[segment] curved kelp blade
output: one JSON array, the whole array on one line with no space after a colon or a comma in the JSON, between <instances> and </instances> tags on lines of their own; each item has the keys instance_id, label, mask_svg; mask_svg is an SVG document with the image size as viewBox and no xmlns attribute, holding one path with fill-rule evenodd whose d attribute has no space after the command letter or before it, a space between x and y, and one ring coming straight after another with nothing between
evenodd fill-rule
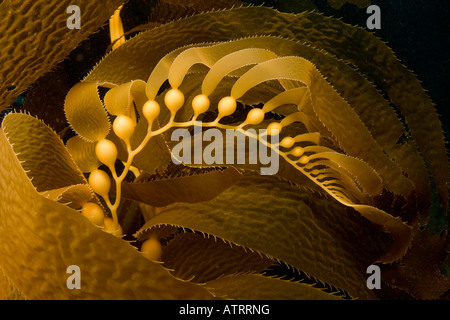
<instances>
[{"instance_id":1,"label":"curved kelp blade","mask_svg":"<svg viewBox=\"0 0 450 320\"><path fill-rule=\"evenodd\" d=\"M41 121L29 115L21 113L10 113L4 119L2 123L2 128L19 160L22 162L22 166L38 191L46 191L79 184L87 184L86 180L80 171L62 142L52 129L47 126Z\"/></svg>"},{"instance_id":2,"label":"curved kelp blade","mask_svg":"<svg viewBox=\"0 0 450 320\"><path fill-rule=\"evenodd\" d=\"M218 278L227 275L239 273L262 272L276 261L259 253L240 246L232 244L211 236L194 232L183 231L178 231L165 247L161 259L165 267L171 269L173 273L176 277L198 283L204 283Z\"/></svg>"},{"instance_id":3,"label":"curved kelp blade","mask_svg":"<svg viewBox=\"0 0 450 320\"><path fill-rule=\"evenodd\" d=\"M213 236L258 252L295 267L327 283L346 290L354 297L373 298L372 293L367 289L363 275L366 268L382 254L389 242L385 234L381 233L363 218L339 205L322 198L300 190L273 176L261 176L258 175L240 179L238 183L226 190L214 200L192 204L173 204L163 208L160 214L147 222L136 235L141 238L145 238L158 227L169 225L186 228ZM321 238L320 243L310 240Z\"/></svg>"},{"instance_id":4,"label":"curved kelp blade","mask_svg":"<svg viewBox=\"0 0 450 320\"><path fill-rule=\"evenodd\" d=\"M177 280L162 266L149 261L140 255L138 251L123 240L101 231L78 212L54 201L45 198L38 193L25 173L2 128L0 132L0 200L3 204L0 208L0 252L1 258L0 267L9 280L26 298L34 299L198 299L211 297L205 289L193 284ZM73 283L70 272L76 276L71 266L79 266L80 289L69 289Z\"/></svg>"},{"instance_id":5,"label":"curved kelp blade","mask_svg":"<svg viewBox=\"0 0 450 320\"><path fill-rule=\"evenodd\" d=\"M77 135L69 139L66 144L66 147L75 162L82 172L90 172L98 168L101 164L96 155L95 150L96 142L88 141Z\"/></svg>"},{"instance_id":6,"label":"curved kelp blade","mask_svg":"<svg viewBox=\"0 0 450 320\"><path fill-rule=\"evenodd\" d=\"M238 274L226 276L209 282L204 285L216 296L226 299L252 300L256 298L260 300L341 300L341 297L325 292L325 291L307 284L288 281L275 278L267 277L257 274Z\"/></svg>"},{"instance_id":7,"label":"curved kelp blade","mask_svg":"<svg viewBox=\"0 0 450 320\"><path fill-rule=\"evenodd\" d=\"M83 184L75 185L47 191L40 193L48 199L53 200L68 206L73 209L80 209L85 203L90 202L97 202L97 204L101 204L95 196L93 192L89 185Z\"/></svg>"},{"instance_id":8,"label":"curved kelp blade","mask_svg":"<svg viewBox=\"0 0 450 320\"><path fill-rule=\"evenodd\" d=\"M99 83L80 83L71 88L66 97L64 108L67 120L76 133L88 141L97 141L106 137L110 130L110 124L108 115L99 96L98 89Z\"/></svg>"},{"instance_id":9,"label":"curved kelp blade","mask_svg":"<svg viewBox=\"0 0 450 320\"><path fill-rule=\"evenodd\" d=\"M142 176L136 183L122 183L122 197L131 199L157 207L163 207L176 202L196 203L195 202L211 200L213 199L226 189L231 186L239 180L242 174L233 168L228 168L224 170L217 170L180 177L176 177L165 179L154 178L147 182L142 180Z\"/></svg>"},{"instance_id":10,"label":"curved kelp blade","mask_svg":"<svg viewBox=\"0 0 450 320\"><path fill-rule=\"evenodd\" d=\"M104 24L123 2L122 0L102 1L93 2L86 0L75 1L66 0L62 1L34 0L25 1L15 0L5 0L0 2L0 10L4 15L0 28L0 72L2 76L2 81L0 85L0 111L4 110L25 90L35 81L58 64L82 41ZM80 24L76 29L78 20Z\"/></svg>"}]
</instances>

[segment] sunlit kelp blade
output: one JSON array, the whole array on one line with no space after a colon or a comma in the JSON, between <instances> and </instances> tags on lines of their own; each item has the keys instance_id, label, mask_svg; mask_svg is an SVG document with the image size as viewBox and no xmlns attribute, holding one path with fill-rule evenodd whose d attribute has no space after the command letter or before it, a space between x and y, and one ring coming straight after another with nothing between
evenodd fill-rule
<instances>
[{"instance_id":1,"label":"sunlit kelp blade","mask_svg":"<svg viewBox=\"0 0 450 320\"><path fill-rule=\"evenodd\" d=\"M0 87L0 111L5 109L31 84L44 74L48 72L67 56L77 45L100 27L111 16L114 11L123 1L119 0L95 2L83 0L73 1L28 1L7 0L0 2L0 11L3 15L2 22L0 26L0 72L2 76ZM69 29L67 25L68 20L72 21L73 10L66 11L70 5L78 5L81 15L81 29ZM11 86L15 86L13 90L8 90Z\"/></svg>"},{"instance_id":2,"label":"sunlit kelp blade","mask_svg":"<svg viewBox=\"0 0 450 320\"><path fill-rule=\"evenodd\" d=\"M110 124L108 116L98 93L98 83L83 83L75 86L70 90L66 97L64 108L67 120L77 134L88 141L97 141L106 137L110 129Z\"/></svg>"},{"instance_id":3,"label":"sunlit kelp blade","mask_svg":"<svg viewBox=\"0 0 450 320\"><path fill-rule=\"evenodd\" d=\"M279 279L266 277L256 274L239 274L234 276L227 276L207 283L206 285L212 293L225 299L252 300L256 295L261 300L341 300L341 297L324 292L320 288L316 288L308 284L285 281Z\"/></svg>"},{"instance_id":4,"label":"sunlit kelp blade","mask_svg":"<svg viewBox=\"0 0 450 320\"><path fill-rule=\"evenodd\" d=\"M34 299L165 299L210 298L204 289L194 285L176 280L162 267L145 259L135 249L122 240L101 231L78 212L52 200L47 199L37 192L21 166L2 129L0 133L0 201L4 204L0 208L0 253L2 257L0 266L10 282L27 298ZM69 290L67 283L68 277L67 268L72 265L80 266L81 273L81 290Z\"/></svg>"},{"instance_id":5,"label":"sunlit kelp blade","mask_svg":"<svg viewBox=\"0 0 450 320\"><path fill-rule=\"evenodd\" d=\"M96 156L95 151L95 142L88 141L84 139L77 135L69 139L66 144L66 147L75 162L82 172L90 172L94 170L100 166L100 163Z\"/></svg>"},{"instance_id":6,"label":"sunlit kelp blade","mask_svg":"<svg viewBox=\"0 0 450 320\"><path fill-rule=\"evenodd\" d=\"M254 272L261 273L276 261L256 251L252 251L247 248L227 242L215 237L197 232L188 231L185 229L186 232L178 231L165 247L161 259L166 267L170 269L175 276L182 279L192 279L193 282L202 283L216 279L225 275Z\"/></svg>"},{"instance_id":7,"label":"sunlit kelp blade","mask_svg":"<svg viewBox=\"0 0 450 320\"><path fill-rule=\"evenodd\" d=\"M224 170L217 170L180 177L172 177L167 179L155 177L146 181L144 174L136 183L123 183L123 197L131 199L157 207L163 207L175 202L184 202L193 203L203 201L212 200L229 187L239 180L242 175L232 167Z\"/></svg>"},{"instance_id":8,"label":"sunlit kelp blade","mask_svg":"<svg viewBox=\"0 0 450 320\"><path fill-rule=\"evenodd\" d=\"M87 183L87 182L67 151L63 143L55 133L41 121L30 115L19 113L10 113L4 119L2 123L2 127L20 161L23 161L22 167L26 170L29 177L38 191L44 191L56 189L73 185Z\"/></svg>"}]
</instances>

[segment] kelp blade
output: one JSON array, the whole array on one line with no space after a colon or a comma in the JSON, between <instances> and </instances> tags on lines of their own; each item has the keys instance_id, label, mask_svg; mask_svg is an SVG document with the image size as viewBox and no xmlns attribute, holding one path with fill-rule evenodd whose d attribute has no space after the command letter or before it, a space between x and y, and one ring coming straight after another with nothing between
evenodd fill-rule
<instances>
[{"instance_id":1,"label":"kelp blade","mask_svg":"<svg viewBox=\"0 0 450 320\"><path fill-rule=\"evenodd\" d=\"M66 0L62 1L58 0L29 0L25 1L15 0L5 0L0 2L0 12L4 13L0 27L0 74L2 74L2 81L0 85L0 111L5 109L25 90L35 81L58 64L81 42L108 20L118 6L123 3L123 0L96 1L80 0L76 1ZM68 23L74 21L74 11L68 10L70 5L77 5L80 10L81 25L79 29L68 29ZM8 90L11 86L15 86L13 90Z\"/></svg>"}]
</instances>

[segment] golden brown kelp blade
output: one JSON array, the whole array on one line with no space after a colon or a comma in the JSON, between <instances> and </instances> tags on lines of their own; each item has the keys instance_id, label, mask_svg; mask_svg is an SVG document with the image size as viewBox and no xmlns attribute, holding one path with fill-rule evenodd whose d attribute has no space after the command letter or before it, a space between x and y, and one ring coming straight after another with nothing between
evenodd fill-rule
<instances>
[{"instance_id":1,"label":"golden brown kelp blade","mask_svg":"<svg viewBox=\"0 0 450 320\"><path fill-rule=\"evenodd\" d=\"M222 277L209 282L206 285L209 291L216 295L225 299L250 300L257 296L259 300L341 300L341 297L333 295L307 284L296 282L285 281L275 278L265 277L258 274L239 274Z\"/></svg>"},{"instance_id":2,"label":"golden brown kelp blade","mask_svg":"<svg viewBox=\"0 0 450 320\"><path fill-rule=\"evenodd\" d=\"M218 196L219 194L239 180L241 175L235 168L230 168L223 170L217 170L180 177L175 177L167 179L157 179L146 181L141 178L135 183L124 183L122 187L123 189L123 197L131 199L157 207L163 207L175 202L184 202L193 203L203 201L211 200Z\"/></svg>"},{"instance_id":3,"label":"golden brown kelp blade","mask_svg":"<svg viewBox=\"0 0 450 320\"><path fill-rule=\"evenodd\" d=\"M98 168L101 164L97 158L95 152L95 142L87 141L79 136L75 136L67 140L66 147L75 162L79 168L83 172L90 172Z\"/></svg>"},{"instance_id":4,"label":"golden brown kelp blade","mask_svg":"<svg viewBox=\"0 0 450 320\"><path fill-rule=\"evenodd\" d=\"M166 23L170 21L175 20L203 12L210 11L210 10L237 7L241 6L243 2L236 0L188 0L190 1L182 0L159 0L152 12L151 17L151 21L162 23Z\"/></svg>"},{"instance_id":5,"label":"golden brown kelp blade","mask_svg":"<svg viewBox=\"0 0 450 320\"><path fill-rule=\"evenodd\" d=\"M240 246L231 244L221 239L196 232L188 231L184 232L178 230L168 242L164 249L161 259L166 267L170 269L175 276L182 279L191 279L196 283L203 283L220 277L224 275L239 273L262 272L277 261L255 251L252 251L247 248ZM213 265L210 261L214 261Z\"/></svg>"},{"instance_id":6,"label":"golden brown kelp blade","mask_svg":"<svg viewBox=\"0 0 450 320\"><path fill-rule=\"evenodd\" d=\"M0 27L0 111L6 109L17 97L21 93L39 77L48 72L67 56L77 45L106 22L123 0L93 1L82 0L70 1L54 1L42 0L34 1L6 0L0 3L0 11L3 15ZM80 29L69 29L66 23L73 13L72 11L66 12L68 6L77 5L81 12L81 24Z\"/></svg>"},{"instance_id":7,"label":"golden brown kelp blade","mask_svg":"<svg viewBox=\"0 0 450 320\"><path fill-rule=\"evenodd\" d=\"M77 134L85 139L89 141L97 141L105 137L110 132L110 124L108 116L98 93L98 83L82 83L72 88L66 96L65 107L65 112L67 120Z\"/></svg>"},{"instance_id":8,"label":"golden brown kelp blade","mask_svg":"<svg viewBox=\"0 0 450 320\"><path fill-rule=\"evenodd\" d=\"M20 161L23 161L22 166L27 173L30 179L33 179L33 184L39 192L51 190L78 184L88 183L87 182L67 151L63 143L55 133L41 121L29 115L18 113L9 113L2 122L2 127Z\"/></svg>"}]
</instances>

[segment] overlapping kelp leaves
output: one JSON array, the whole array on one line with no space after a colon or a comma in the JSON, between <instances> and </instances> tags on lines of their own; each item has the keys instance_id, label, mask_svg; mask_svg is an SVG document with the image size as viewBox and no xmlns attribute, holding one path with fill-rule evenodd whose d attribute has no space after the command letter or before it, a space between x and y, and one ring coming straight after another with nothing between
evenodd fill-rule
<instances>
[{"instance_id":1,"label":"overlapping kelp leaves","mask_svg":"<svg viewBox=\"0 0 450 320\"><path fill-rule=\"evenodd\" d=\"M0 60L2 80L0 86L0 111L5 110L16 98L20 94L41 76L48 72L66 57L73 49L105 23L122 1L118 0L110 1L102 1L102 5L88 1L25 1L7 0L0 3L0 10L3 19L0 25ZM73 12L65 10L71 5L77 5L80 9L80 17L83 28L77 29L68 29L67 22Z\"/></svg>"},{"instance_id":2,"label":"overlapping kelp leaves","mask_svg":"<svg viewBox=\"0 0 450 320\"><path fill-rule=\"evenodd\" d=\"M250 7L204 13L167 24L139 34L105 57L81 83L86 87L100 86L115 87L136 80L146 81L157 63L168 53L181 47L247 38L248 47L257 44L292 57L302 57L318 70L313 82L331 85L335 93L324 95L309 85L309 101L305 112L326 145L337 153L363 161L376 173L382 186L375 195L366 194L361 204L376 208L365 219L356 211L327 196L323 186L317 186L289 164L281 164L278 176L260 176L254 173L254 167L244 165L225 168L179 168L170 163L170 145L166 135L161 135L133 165L145 171L138 180L124 183L124 197L140 203L139 213L145 217L145 225L128 230L142 240L150 233L158 233L164 248L161 265L147 260L130 244L103 232L88 222L77 210L86 201L101 202L91 190L83 174L97 166L87 140L75 137L68 146L72 156L50 128L30 115L15 113L5 116L0 137L1 157L0 183L2 200L0 232L1 268L11 284L27 298L212 298L261 299L266 298L319 299L348 297L367 299L377 298L377 293L366 288L366 267L380 260L386 262L407 261L410 271L402 274L403 281L397 288L416 298L437 298L449 288L449 282L437 271L444 251L436 252L432 265L418 264L408 257L417 253L421 243L445 243L445 239L430 239L418 224L425 224L431 207L431 178L439 195L441 210L446 212L448 197L448 162L440 123L432 104L414 75L405 68L383 42L364 30L316 13L287 14L263 7ZM241 106L262 103L299 81L279 77L283 81L266 83L240 101ZM196 93L205 73L200 69L188 74L183 83L183 91L188 102ZM78 264L82 271L82 290L74 291L66 288L66 267ZM78 120L68 119L74 129L96 120L87 107L81 115L74 103ZM298 111L298 106L291 103L267 115L267 120L284 118ZM414 272L431 274L426 280L434 285L432 289L426 288ZM233 81L232 76L222 83L219 91L231 88ZM186 104L179 114L188 118L190 105ZM389 280L395 279L396 269L388 266ZM137 111L142 101L131 91ZM292 125L288 130L307 132L304 127ZM281 271L286 264L292 271L290 278ZM99 95L95 94L92 100L103 108ZM274 43L284 43L286 47L274 48ZM162 112L159 119L162 124L167 113ZM362 184L367 173L360 172ZM87 132L99 130L88 126ZM227 121L240 121L237 116ZM418 244L415 239L428 239Z\"/></svg>"}]
</instances>

